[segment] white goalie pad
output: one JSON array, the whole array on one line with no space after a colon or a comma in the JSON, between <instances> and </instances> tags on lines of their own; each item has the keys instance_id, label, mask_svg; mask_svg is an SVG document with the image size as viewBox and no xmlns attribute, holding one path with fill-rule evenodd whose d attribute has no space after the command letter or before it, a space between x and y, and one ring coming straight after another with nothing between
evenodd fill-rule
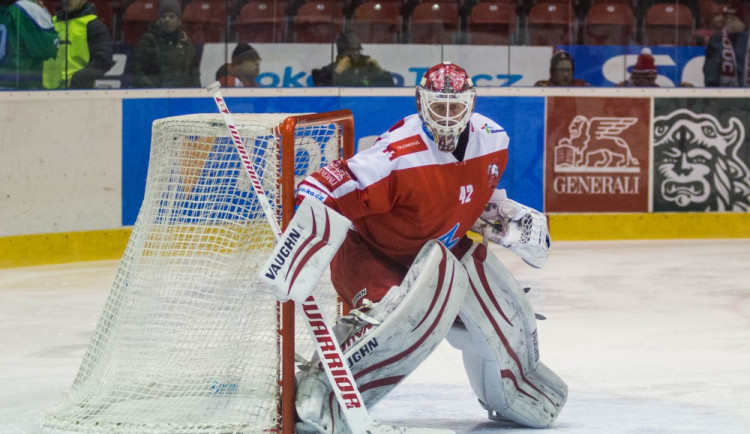
<instances>
[{"instance_id":1,"label":"white goalie pad","mask_svg":"<svg viewBox=\"0 0 750 434\"><path fill-rule=\"evenodd\" d=\"M397 385L431 354L448 332L463 302L469 284L466 272L457 259L440 243L434 240L424 246L410 268L401 286L392 288L380 302L374 304L370 310L345 317L336 325L336 334L344 330L341 344L344 356L350 368L367 407L375 404ZM316 359L299 373L295 399L297 414L302 421L294 428L297 433L325 432L330 433L351 433L339 409L327 379Z\"/></svg>"},{"instance_id":2,"label":"white goalie pad","mask_svg":"<svg viewBox=\"0 0 750 434\"><path fill-rule=\"evenodd\" d=\"M276 298L282 301L293 300L301 304L308 297L343 242L351 224L350 220L317 200L307 199L302 201L287 227L259 273L259 277L271 287Z\"/></svg>"},{"instance_id":3,"label":"white goalie pad","mask_svg":"<svg viewBox=\"0 0 750 434\"><path fill-rule=\"evenodd\" d=\"M470 287L459 315L460 319L447 336L450 343L462 351L466 370L473 389L482 404L492 414L528 427L541 428L551 426L567 400L567 384L539 361L536 321L533 310L523 290L507 269L487 247L476 242L462 260L470 280Z\"/></svg>"}]
</instances>

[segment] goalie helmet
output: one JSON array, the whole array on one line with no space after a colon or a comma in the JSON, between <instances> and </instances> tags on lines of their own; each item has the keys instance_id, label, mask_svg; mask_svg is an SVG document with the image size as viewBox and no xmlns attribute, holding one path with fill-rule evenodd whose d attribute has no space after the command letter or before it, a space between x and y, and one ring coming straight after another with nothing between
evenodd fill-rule
<instances>
[{"instance_id":1,"label":"goalie helmet","mask_svg":"<svg viewBox=\"0 0 750 434\"><path fill-rule=\"evenodd\" d=\"M417 108L421 119L432 134L439 149L445 152L453 152L457 145L459 136L466 127L474 110L475 96L475 90L471 79L463 68L449 62L444 62L430 68L425 74L417 87L416 96Z\"/></svg>"}]
</instances>

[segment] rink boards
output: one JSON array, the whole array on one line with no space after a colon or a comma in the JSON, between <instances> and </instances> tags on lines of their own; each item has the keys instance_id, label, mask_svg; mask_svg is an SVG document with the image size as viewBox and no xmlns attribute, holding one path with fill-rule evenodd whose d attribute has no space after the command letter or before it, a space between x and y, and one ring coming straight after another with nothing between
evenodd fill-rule
<instances>
[{"instance_id":1,"label":"rink boards","mask_svg":"<svg viewBox=\"0 0 750 434\"><path fill-rule=\"evenodd\" d=\"M750 237L750 153L747 134L750 123L750 94L742 90L678 89L593 89L479 88L476 110L498 122L510 135L509 164L499 183L513 198L548 213L554 239L711 238ZM4 181L0 184L0 267L77 260L121 257L129 229L138 214L146 180L152 121L163 117L192 113L213 113L213 102L201 89L191 90L32 92L0 94L0 110L4 117L4 141L10 145L0 161ZM225 89L228 106L236 113L283 112L319 112L347 108L355 114L355 140L362 149L400 118L415 112L412 89L328 89Z\"/></svg>"}]
</instances>

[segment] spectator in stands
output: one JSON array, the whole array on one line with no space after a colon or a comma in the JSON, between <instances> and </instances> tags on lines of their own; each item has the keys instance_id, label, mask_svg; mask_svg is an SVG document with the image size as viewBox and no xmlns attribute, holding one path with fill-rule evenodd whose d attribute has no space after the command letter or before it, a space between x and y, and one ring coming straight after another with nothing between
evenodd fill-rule
<instances>
[{"instance_id":1,"label":"spectator in stands","mask_svg":"<svg viewBox=\"0 0 750 434\"><path fill-rule=\"evenodd\" d=\"M182 28L182 9L178 0L161 0L159 8L160 18L149 24L148 28L135 45L133 52L133 82L135 87L142 88L149 88L170 87L174 88L197 87L201 86L198 60L193 43Z\"/></svg>"},{"instance_id":2,"label":"spectator in stands","mask_svg":"<svg viewBox=\"0 0 750 434\"><path fill-rule=\"evenodd\" d=\"M1 48L5 49L4 56L0 57L0 89L42 89L42 82L43 62L56 56L59 40L50 15L47 10L35 2L27 0L0 0L0 29L4 29L4 40Z\"/></svg>"},{"instance_id":3,"label":"spectator in stands","mask_svg":"<svg viewBox=\"0 0 750 434\"><path fill-rule=\"evenodd\" d=\"M568 52L559 50L552 55L550 66L550 78L547 80L536 81L535 86L547 87L550 86L570 86L577 87L590 86L590 84L580 79L573 78L574 72L574 61Z\"/></svg>"},{"instance_id":4,"label":"spectator in stands","mask_svg":"<svg viewBox=\"0 0 750 434\"><path fill-rule=\"evenodd\" d=\"M750 47L747 29L736 7L726 7L723 12L725 23L723 30L713 34L710 38L706 48L705 61L703 68L705 87L750 87L750 74L746 67L746 61L750 55Z\"/></svg>"},{"instance_id":5,"label":"spectator in stands","mask_svg":"<svg viewBox=\"0 0 750 434\"><path fill-rule=\"evenodd\" d=\"M255 80L259 74L259 70L261 59L258 52L252 47L245 43L238 43L232 54L231 62L223 65L217 70L215 79L220 82L223 87L258 87L258 83Z\"/></svg>"},{"instance_id":6,"label":"spectator in stands","mask_svg":"<svg viewBox=\"0 0 750 434\"><path fill-rule=\"evenodd\" d=\"M630 76L628 79L618 84L618 87L660 87L656 82L658 74L654 58L649 48L643 48L637 59Z\"/></svg>"},{"instance_id":7,"label":"spectator in stands","mask_svg":"<svg viewBox=\"0 0 750 434\"><path fill-rule=\"evenodd\" d=\"M337 49L337 56L335 61L320 69L312 69L312 77L314 86L369 87L394 87L394 81L391 73L381 68L378 62L369 56L362 54L362 45L355 33L347 32L341 34L336 41Z\"/></svg>"},{"instance_id":8,"label":"spectator in stands","mask_svg":"<svg viewBox=\"0 0 750 434\"><path fill-rule=\"evenodd\" d=\"M97 17L94 6L85 0L63 0L62 5L53 18L54 26L59 35L60 42L56 58L45 62L43 73L44 87L50 89L71 89L91 88L95 87L95 81L103 76L114 65L113 58L113 39L105 23Z\"/></svg>"}]
</instances>

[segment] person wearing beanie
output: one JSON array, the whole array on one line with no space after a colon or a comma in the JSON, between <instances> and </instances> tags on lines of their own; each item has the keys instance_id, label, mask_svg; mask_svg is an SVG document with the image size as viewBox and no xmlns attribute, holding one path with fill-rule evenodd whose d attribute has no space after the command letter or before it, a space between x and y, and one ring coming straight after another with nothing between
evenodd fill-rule
<instances>
[{"instance_id":1,"label":"person wearing beanie","mask_svg":"<svg viewBox=\"0 0 750 434\"><path fill-rule=\"evenodd\" d=\"M238 43L232 53L231 62L223 65L216 72L216 80L220 82L223 87L258 87L256 80L259 73L261 59L259 53L251 46L245 43Z\"/></svg>"},{"instance_id":2,"label":"person wearing beanie","mask_svg":"<svg viewBox=\"0 0 750 434\"><path fill-rule=\"evenodd\" d=\"M575 72L573 59L569 53L565 51L559 50L553 53L550 64L550 78L547 80L540 80L536 82L534 86L540 87L559 86L586 87L591 85L583 80L572 78Z\"/></svg>"},{"instance_id":3,"label":"person wearing beanie","mask_svg":"<svg viewBox=\"0 0 750 434\"><path fill-rule=\"evenodd\" d=\"M703 67L705 87L750 87L750 72L745 64L750 57L750 40L748 36L747 27L742 18L744 15L741 11L742 3L738 5L724 8L723 12L724 22L724 28L710 37L706 47L704 67Z\"/></svg>"},{"instance_id":4,"label":"person wearing beanie","mask_svg":"<svg viewBox=\"0 0 750 434\"><path fill-rule=\"evenodd\" d=\"M181 3L176 0L161 0L159 6L160 17L152 22L144 33L134 46L132 59L134 64L132 69L133 79L133 86L139 88L185 88L201 86L198 59L192 42L182 27L182 12Z\"/></svg>"},{"instance_id":5,"label":"person wearing beanie","mask_svg":"<svg viewBox=\"0 0 750 434\"><path fill-rule=\"evenodd\" d=\"M362 54L362 46L358 37L352 32L341 33L336 42L337 56L334 62L322 68L312 70L313 86L369 87L394 87L394 81L391 73L381 68L378 62L369 56Z\"/></svg>"},{"instance_id":6,"label":"person wearing beanie","mask_svg":"<svg viewBox=\"0 0 750 434\"><path fill-rule=\"evenodd\" d=\"M628 79L618 84L618 87L659 87L659 85L655 82L658 75L657 69L655 65L655 61L650 49L646 47L642 49L641 53L638 56L636 62Z\"/></svg>"},{"instance_id":7,"label":"person wearing beanie","mask_svg":"<svg viewBox=\"0 0 750 434\"><path fill-rule=\"evenodd\" d=\"M97 79L102 77L113 65L114 41L105 23L98 18L94 6L85 0L64 0L53 18L53 24L59 36L59 44L56 57L45 62L43 68L43 84L46 89L70 89L93 88Z\"/></svg>"}]
</instances>

